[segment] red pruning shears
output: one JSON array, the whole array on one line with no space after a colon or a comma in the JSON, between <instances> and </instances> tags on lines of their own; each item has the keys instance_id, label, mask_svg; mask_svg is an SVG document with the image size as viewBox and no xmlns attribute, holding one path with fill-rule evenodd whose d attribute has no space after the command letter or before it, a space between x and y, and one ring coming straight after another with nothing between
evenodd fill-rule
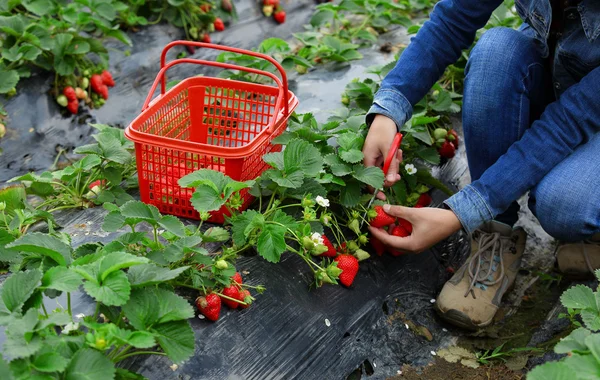
<instances>
[{"instance_id":1,"label":"red pruning shears","mask_svg":"<svg viewBox=\"0 0 600 380\"><path fill-rule=\"evenodd\" d=\"M384 162L383 170L384 176L386 175L389 170L391 163L399 148L403 137L402 133L397 133L394 138L391 146L387 156ZM370 208L377 196L380 191L383 191L383 189L375 189L372 197L367 206L367 210ZM361 223L361 228L364 221L364 217Z\"/></svg>"}]
</instances>

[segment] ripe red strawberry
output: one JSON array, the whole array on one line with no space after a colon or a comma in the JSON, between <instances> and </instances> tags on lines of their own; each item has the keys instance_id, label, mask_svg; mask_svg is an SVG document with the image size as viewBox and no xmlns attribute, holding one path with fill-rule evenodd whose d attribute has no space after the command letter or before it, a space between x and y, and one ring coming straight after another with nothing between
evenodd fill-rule
<instances>
[{"instance_id":1,"label":"ripe red strawberry","mask_svg":"<svg viewBox=\"0 0 600 380\"><path fill-rule=\"evenodd\" d=\"M109 96L108 87L109 86L103 85L98 93L100 95L106 100L107 100Z\"/></svg>"},{"instance_id":2,"label":"ripe red strawberry","mask_svg":"<svg viewBox=\"0 0 600 380\"><path fill-rule=\"evenodd\" d=\"M432 203L432 198L428 193L424 193L422 194L421 194L415 206L415 208L427 207L428 206Z\"/></svg>"},{"instance_id":3,"label":"ripe red strawberry","mask_svg":"<svg viewBox=\"0 0 600 380\"><path fill-rule=\"evenodd\" d=\"M213 293L204 296L198 297L195 302L197 307L202 314L208 319L212 321L218 320L221 308L221 301L220 297Z\"/></svg>"},{"instance_id":4,"label":"ripe red strawberry","mask_svg":"<svg viewBox=\"0 0 600 380\"><path fill-rule=\"evenodd\" d=\"M70 100L67 105L67 109L73 114L77 114L78 113L79 103L77 99L73 100Z\"/></svg>"},{"instance_id":5,"label":"ripe red strawberry","mask_svg":"<svg viewBox=\"0 0 600 380\"><path fill-rule=\"evenodd\" d=\"M63 93L69 101L77 100L77 96L74 88L70 86L68 86L63 89Z\"/></svg>"},{"instance_id":6,"label":"ripe red strawberry","mask_svg":"<svg viewBox=\"0 0 600 380\"><path fill-rule=\"evenodd\" d=\"M347 287L351 286L357 273L359 269L359 265L358 261L354 256L347 254L342 254L335 258L335 260L338 264L338 268L342 270L342 272L339 276L339 280L341 284Z\"/></svg>"},{"instance_id":7,"label":"ripe red strawberry","mask_svg":"<svg viewBox=\"0 0 600 380\"><path fill-rule=\"evenodd\" d=\"M390 234L397 237L406 237L410 235L410 234L405 228L400 225L398 225L391 230ZM391 248L390 253L394 256L398 256L404 254L404 252L398 250L392 249Z\"/></svg>"},{"instance_id":8,"label":"ripe red strawberry","mask_svg":"<svg viewBox=\"0 0 600 380\"><path fill-rule=\"evenodd\" d=\"M328 238L324 235L322 235L324 243L324 244L328 249L328 250L320 255L320 256L329 257L335 257L337 254L337 252L335 248Z\"/></svg>"},{"instance_id":9,"label":"ripe red strawberry","mask_svg":"<svg viewBox=\"0 0 600 380\"><path fill-rule=\"evenodd\" d=\"M113 87L115 84L114 80L110 72L106 70L105 70L101 73L101 77L104 84L110 87Z\"/></svg>"},{"instance_id":10,"label":"ripe red strawberry","mask_svg":"<svg viewBox=\"0 0 600 380\"><path fill-rule=\"evenodd\" d=\"M99 94L100 94L101 88L106 85L104 84L101 76L97 74L95 74L91 76L90 81L91 86L93 91Z\"/></svg>"},{"instance_id":11,"label":"ripe red strawberry","mask_svg":"<svg viewBox=\"0 0 600 380\"><path fill-rule=\"evenodd\" d=\"M379 240L373 236L371 236L369 240L373 248L378 256L382 256L385 253L386 249L385 245Z\"/></svg>"},{"instance_id":12,"label":"ripe red strawberry","mask_svg":"<svg viewBox=\"0 0 600 380\"><path fill-rule=\"evenodd\" d=\"M279 5L279 0L263 0L263 5L266 5L275 7Z\"/></svg>"},{"instance_id":13,"label":"ripe red strawberry","mask_svg":"<svg viewBox=\"0 0 600 380\"><path fill-rule=\"evenodd\" d=\"M395 222L395 218L384 211L382 206L375 206L374 209L375 210L377 214L370 222L370 226L378 228L381 228Z\"/></svg>"},{"instance_id":14,"label":"ripe red strawberry","mask_svg":"<svg viewBox=\"0 0 600 380\"><path fill-rule=\"evenodd\" d=\"M412 224L406 220L402 218L398 218L398 222L401 227L403 227L410 235L412 232Z\"/></svg>"},{"instance_id":15,"label":"ripe red strawberry","mask_svg":"<svg viewBox=\"0 0 600 380\"><path fill-rule=\"evenodd\" d=\"M247 304L239 304L239 307L244 309L248 308L251 304L251 302L250 295L251 297L250 291L246 289L244 289L240 291L240 294L241 300L245 302Z\"/></svg>"},{"instance_id":16,"label":"ripe red strawberry","mask_svg":"<svg viewBox=\"0 0 600 380\"><path fill-rule=\"evenodd\" d=\"M202 37L202 42L207 43L211 43L211 39L209 34L207 33L205 33Z\"/></svg>"},{"instance_id":17,"label":"ripe red strawberry","mask_svg":"<svg viewBox=\"0 0 600 380\"><path fill-rule=\"evenodd\" d=\"M455 149L458 149L459 143L459 139L458 135L456 131L452 129L451 128L448 132L447 140L451 141L451 142ZM452 136L454 137L450 137L450 135Z\"/></svg>"},{"instance_id":18,"label":"ripe red strawberry","mask_svg":"<svg viewBox=\"0 0 600 380\"><path fill-rule=\"evenodd\" d=\"M451 142L447 141L444 141L438 151L438 152L442 158L446 158L449 159L453 158L455 154L455 150L456 150L454 146Z\"/></svg>"},{"instance_id":19,"label":"ripe red strawberry","mask_svg":"<svg viewBox=\"0 0 600 380\"><path fill-rule=\"evenodd\" d=\"M242 277L240 273L238 272L236 272L234 276L231 277L231 279L232 283L236 283L240 285L242 284Z\"/></svg>"},{"instance_id":20,"label":"ripe red strawberry","mask_svg":"<svg viewBox=\"0 0 600 380\"><path fill-rule=\"evenodd\" d=\"M275 11L274 16L275 21L279 24L283 24L285 22L286 16L286 12L282 9L278 9L280 10Z\"/></svg>"},{"instance_id":21,"label":"ripe red strawberry","mask_svg":"<svg viewBox=\"0 0 600 380\"><path fill-rule=\"evenodd\" d=\"M200 4L200 8L203 12L208 13L211 9L211 4L206 3L201 5Z\"/></svg>"},{"instance_id":22,"label":"ripe red strawberry","mask_svg":"<svg viewBox=\"0 0 600 380\"><path fill-rule=\"evenodd\" d=\"M100 187L105 185L106 184L106 180L97 180L93 182L88 186L90 188L88 189L93 189L95 187Z\"/></svg>"},{"instance_id":23,"label":"ripe red strawberry","mask_svg":"<svg viewBox=\"0 0 600 380\"><path fill-rule=\"evenodd\" d=\"M231 298L240 300L244 299L241 296L240 291L237 287L233 285L223 289L222 294ZM236 309L239 305L239 303L225 298L222 298L222 302L226 305L232 309Z\"/></svg>"},{"instance_id":24,"label":"ripe red strawberry","mask_svg":"<svg viewBox=\"0 0 600 380\"><path fill-rule=\"evenodd\" d=\"M218 18L217 17L213 23L214 27L216 31L221 31L225 30L225 27L223 22L222 19Z\"/></svg>"},{"instance_id":25,"label":"ripe red strawberry","mask_svg":"<svg viewBox=\"0 0 600 380\"><path fill-rule=\"evenodd\" d=\"M195 52L195 48L194 46L186 45L185 47L189 54L194 54Z\"/></svg>"}]
</instances>

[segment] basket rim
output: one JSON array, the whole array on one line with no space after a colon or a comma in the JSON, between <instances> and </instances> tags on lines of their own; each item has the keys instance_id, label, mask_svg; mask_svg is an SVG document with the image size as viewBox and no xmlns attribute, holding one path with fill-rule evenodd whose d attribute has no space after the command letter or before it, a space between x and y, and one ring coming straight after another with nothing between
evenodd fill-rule
<instances>
[{"instance_id":1,"label":"basket rim","mask_svg":"<svg viewBox=\"0 0 600 380\"><path fill-rule=\"evenodd\" d=\"M126 127L124 132L126 137L134 143L140 143L150 145L156 145L172 149L185 150L193 153L219 155L226 158L235 158L247 155L253 152L271 135L266 128L259 132L253 140L242 146L238 147L226 147L176 139L170 137L160 136L139 131L135 127L148 113L156 109L161 103L165 96L171 92L176 92L187 88L189 83L204 79L246 85L252 85L253 87L266 88L270 90L277 89L277 87L234 80L211 77L192 77L183 80L161 96L160 95L151 102L148 108L144 110ZM283 115L283 109L279 114L274 116L278 118L274 124L274 130L277 130L281 124L286 122L299 104L298 99L294 93L288 90L288 115Z\"/></svg>"}]
</instances>

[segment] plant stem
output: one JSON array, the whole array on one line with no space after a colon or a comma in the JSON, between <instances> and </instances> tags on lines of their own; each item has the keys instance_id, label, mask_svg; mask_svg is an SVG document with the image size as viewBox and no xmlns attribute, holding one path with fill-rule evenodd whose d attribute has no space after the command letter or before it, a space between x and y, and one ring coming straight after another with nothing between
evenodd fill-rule
<instances>
[{"instance_id":1,"label":"plant stem","mask_svg":"<svg viewBox=\"0 0 600 380\"><path fill-rule=\"evenodd\" d=\"M132 356L139 355L157 355L166 356L166 353L153 351L137 351L115 358L114 361L116 363L125 359Z\"/></svg>"},{"instance_id":2,"label":"plant stem","mask_svg":"<svg viewBox=\"0 0 600 380\"><path fill-rule=\"evenodd\" d=\"M100 306L100 302L96 302L96 305L94 314L93 318L95 322L96 321L99 315Z\"/></svg>"},{"instance_id":3,"label":"plant stem","mask_svg":"<svg viewBox=\"0 0 600 380\"><path fill-rule=\"evenodd\" d=\"M67 305L68 313L72 320L72 315L71 300L71 296L70 292L67 292Z\"/></svg>"},{"instance_id":4,"label":"plant stem","mask_svg":"<svg viewBox=\"0 0 600 380\"><path fill-rule=\"evenodd\" d=\"M44 313L47 318L49 316L45 306L43 302L42 302L41 306Z\"/></svg>"}]
</instances>

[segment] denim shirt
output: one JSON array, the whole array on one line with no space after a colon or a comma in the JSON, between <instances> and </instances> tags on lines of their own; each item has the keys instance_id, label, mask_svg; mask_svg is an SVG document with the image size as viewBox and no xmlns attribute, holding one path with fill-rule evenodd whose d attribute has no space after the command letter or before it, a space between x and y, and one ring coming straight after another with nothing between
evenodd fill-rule
<instances>
[{"instance_id":1,"label":"denim shirt","mask_svg":"<svg viewBox=\"0 0 600 380\"><path fill-rule=\"evenodd\" d=\"M451 197L445 202L455 213L466 231L470 233L484 222L490 220L507 209L510 204L536 185L551 169L562 161L578 146L600 131L600 0L583 0L575 7L567 8L563 34L557 41L552 70L556 100L548 106L542 115L507 152L478 179ZM485 25L502 0L442 0L435 6L430 18L423 26L400 57L394 69L386 76L367 115L369 126L376 114L381 114L393 119L399 130L412 115L412 107L426 94L448 65L456 62L461 52L472 44L477 30ZM516 8L524 23L521 30L539 41L539 48L545 58L550 50L547 43L552 15L550 0L516 0Z\"/></svg>"}]
</instances>

